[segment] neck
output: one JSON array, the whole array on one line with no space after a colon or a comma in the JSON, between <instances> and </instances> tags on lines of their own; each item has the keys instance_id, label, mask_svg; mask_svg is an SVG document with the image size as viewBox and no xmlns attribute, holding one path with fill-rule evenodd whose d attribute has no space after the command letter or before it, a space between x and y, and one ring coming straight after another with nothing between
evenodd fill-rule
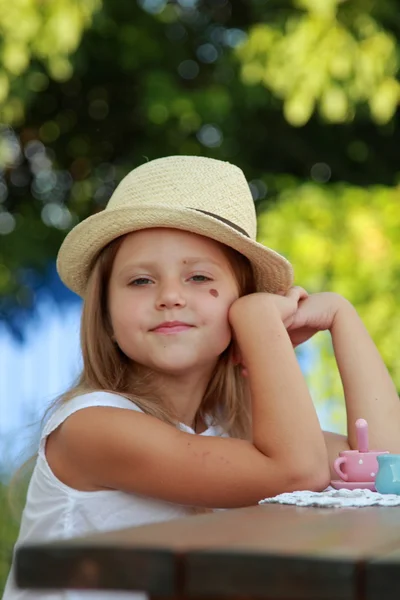
<instances>
[{"instance_id":1,"label":"neck","mask_svg":"<svg viewBox=\"0 0 400 600\"><path fill-rule=\"evenodd\" d=\"M164 404L170 408L177 421L192 428L197 432L202 431L205 425L199 417L198 412L205 394L214 366L202 370L182 375L178 374L169 374L153 372L147 375L151 382L151 386L157 396L161 398Z\"/></svg>"},{"instance_id":2,"label":"neck","mask_svg":"<svg viewBox=\"0 0 400 600\"><path fill-rule=\"evenodd\" d=\"M162 391L162 399L172 410L179 422L193 428L196 432L200 425L198 417L198 412L202 402L209 380L209 376L193 375L187 375L180 377L175 376L167 377L163 374L160 378L160 388Z\"/></svg>"}]
</instances>

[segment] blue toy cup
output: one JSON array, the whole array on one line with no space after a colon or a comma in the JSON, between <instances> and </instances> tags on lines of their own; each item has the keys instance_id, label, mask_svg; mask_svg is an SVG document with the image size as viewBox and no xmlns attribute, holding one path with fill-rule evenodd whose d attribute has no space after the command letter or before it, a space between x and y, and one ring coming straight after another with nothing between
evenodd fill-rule
<instances>
[{"instance_id":1,"label":"blue toy cup","mask_svg":"<svg viewBox=\"0 0 400 600\"><path fill-rule=\"evenodd\" d=\"M392 454L382 454L377 456L378 465L379 467L375 482L376 489L379 493L386 494L395 494L400 495L400 454Z\"/></svg>"}]
</instances>

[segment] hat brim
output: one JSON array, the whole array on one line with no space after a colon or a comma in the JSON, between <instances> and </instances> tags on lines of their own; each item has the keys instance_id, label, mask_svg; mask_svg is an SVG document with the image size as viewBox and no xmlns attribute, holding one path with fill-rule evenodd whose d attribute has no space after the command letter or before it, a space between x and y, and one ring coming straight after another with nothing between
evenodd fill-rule
<instances>
[{"instance_id":1,"label":"hat brim","mask_svg":"<svg viewBox=\"0 0 400 600\"><path fill-rule=\"evenodd\" d=\"M89 276L95 260L102 249L113 240L125 234L143 229L164 227L178 229L205 236L231 247L248 258L252 264L258 292L285 293L293 283L293 270L291 265L283 256L246 236L216 218L192 209L184 209L168 208L163 205L147 205L141 207L139 211L128 206L110 211L105 210L89 217L73 228L63 241L57 257L57 269L61 279L71 290L83 297Z\"/></svg>"}]
</instances>

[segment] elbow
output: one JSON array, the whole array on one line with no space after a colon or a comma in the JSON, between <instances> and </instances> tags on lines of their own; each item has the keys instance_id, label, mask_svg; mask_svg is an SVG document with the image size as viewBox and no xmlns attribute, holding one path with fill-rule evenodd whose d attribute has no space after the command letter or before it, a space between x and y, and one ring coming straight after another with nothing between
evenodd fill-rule
<instances>
[{"instance_id":1,"label":"elbow","mask_svg":"<svg viewBox=\"0 0 400 600\"><path fill-rule=\"evenodd\" d=\"M307 482L308 485L307 490L315 492L321 492L327 488L330 484L331 479L330 474L329 466L327 466L326 469L320 469L319 472L315 473L311 476L309 478Z\"/></svg>"},{"instance_id":2,"label":"elbow","mask_svg":"<svg viewBox=\"0 0 400 600\"><path fill-rule=\"evenodd\" d=\"M316 465L313 468L304 470L300 472L298 471L291 474L290 491L306 491L320 492L326 489L330 484L330 471L328 463Z\"/></svg>"}]
</instances>

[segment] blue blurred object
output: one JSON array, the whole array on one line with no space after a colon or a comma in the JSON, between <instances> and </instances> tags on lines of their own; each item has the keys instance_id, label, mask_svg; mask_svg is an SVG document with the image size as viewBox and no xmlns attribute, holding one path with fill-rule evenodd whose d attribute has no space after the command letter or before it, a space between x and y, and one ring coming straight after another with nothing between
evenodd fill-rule
<instances>
[{"instance_id":1,"label":"blue blurred object","mask_svg":"<svg viewBox=\"0 0 400 600\"><path fill-rule=\"evenodd\" d=\"M26 325L32 320L37 319L37 307L41 299L45 295L53 299L58 307L62 309L73 304L77 304L82 301L77 295L69 290L62 282L57 273L55 260L48 264L48 266L43 275L31 269L21 269L18 273L18 278L21 284L21 296L19 305L16 303L14 297L6 297L0 298L0 320L9 330L15 339L22 343L25 338L25 333Z\"/></svg>"},{"instance_id":2,"label":"blue blurred object","mask_svg":"<svg viewBox=\"0 0 400 600\"><path fill-rule=\"evenodd\" d=\"M386 494L395 494L400 495L400 454L383 454L378 456L377 457L379 467L375 483L376 488L379 493Z\"/></svg>"}]
</instances>

